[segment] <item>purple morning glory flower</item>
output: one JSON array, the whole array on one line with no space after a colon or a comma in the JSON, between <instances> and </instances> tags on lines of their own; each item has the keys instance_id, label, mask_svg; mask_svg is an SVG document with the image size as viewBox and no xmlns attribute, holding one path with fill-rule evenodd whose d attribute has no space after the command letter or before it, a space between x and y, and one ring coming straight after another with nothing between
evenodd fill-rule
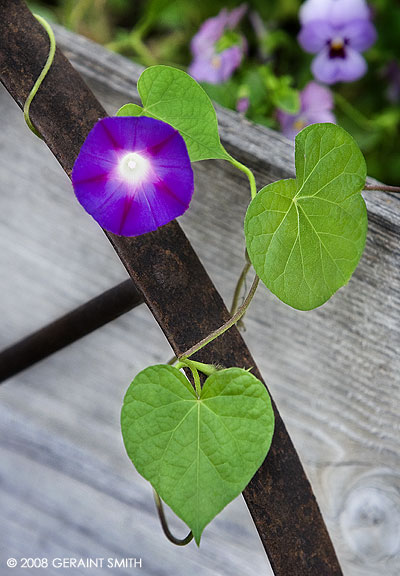
<instances>
[{"instance_id":1,"label":"purple morning glory flower","mask_svg":"<svg viewBox=\"0 0 400 576\"><path fill-rule=\"evenodd\" d=\"M239 66L246 48L246 43L244 37L233 32L247 10L247 6L244 4L231 11L224 9L216 16L205 21L196 35L192 38L191 47L193 59L188 71L196 81L217 84L227 81Z\"/></svg>"},{"instance_id":2,"label":"purple morning glory flower","mask_svg":"<svg viewBox=\"0 0 400 576\"><path fill-rule=\"evenodd\" d=\"M297 133L310 124L326 122L333 123L337 122L332 111L334 105L332 93L329 89L311 81L300 94L300 109L299 113L295 115L291 115L281 110L278 110L277 117L284 135L290 139L294 139Z\"/></svg>"},{"instance_id":3,"label":"purple morning glory flower","mask_svg":"<svg viewBox=\"0 0 400 576\"><path fill-rule=\"evenodd\" d=\"M154 230L184 213L188 207L194 190L193 174L185 142L177 130L162 121L145 117L110 117L99 120L88 135L75 162L72 173L72 181L77 199L88 213L105 229L116 234L126 236L137 236Z\"/></svg>"},{"instance_id":4,"label":"purple morning glory flower","mask_svg":"<svg viewBox=\"0 0 400 576\"><path fill-rule=\"evenodd\" d=\"M364 0L307 0L300 9L300 20L302 27L298 38L301 45L305 51L317 54L312 63L312 71L316 79L327 84L332 84L340 81L349 82L354 81L363 76L367 69L367 65L361 53L371 47L376 39L376 30L370 19L370 9Z\"/></svg>"}]
</instances>

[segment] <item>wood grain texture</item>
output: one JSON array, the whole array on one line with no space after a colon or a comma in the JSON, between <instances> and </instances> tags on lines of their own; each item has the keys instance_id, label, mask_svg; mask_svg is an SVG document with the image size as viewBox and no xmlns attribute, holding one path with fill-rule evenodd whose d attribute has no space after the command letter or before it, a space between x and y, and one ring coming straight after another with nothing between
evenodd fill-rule
<instances>
[{"instance_id":1,"label":"wood grain texture","mask_svg":"<svg viewBox=\"0 0 400 576\"><path fill-rule=\"evenodd\" d=\"M44 552L59 555L70 549L72 555L102 555L102 550L122 556L139 555L149 562L144 574L186 574L195 569L200 574L254 573L265 571L266 560L251 523L243 523L244 505L239 499L206 531L201 553L189 547L183 555L161 539L148 490L124 456L116 423L123 392L137 369L169 357L169 347L146 309L138 309L13 380L0 391L1 405L9 409L1 415L1 496L4 524L0 545L10 555ZM324 307L311 313L294 312L261 288L247 318L245 338L266 377L308 473L332 535L346 576L399 574L400 473L399 468L399 306L400 302L399 199L370 191L368 198L370 226L366 253L352 281ZM0 269L8 272L0 276L2 330L1 345L6 345L126 276L96 225L85 216L69 191L69 183L43 144L27 131L17 107L2 93L1 108L2 124L0 166L2 188L0 218ZM206 162L196 165L196 192L193 207L180 221L220 291L229 302L243 259L244 242L240 231L248 196L246 180L225 162ZM136 95L134 87L140 68L85 41L58 29L58 43L83 74L110 114ZM293 172L293 147L278 135L239 118L234 113L218 111L224 144L232 153L255 169L259 186ZM96 512L97 527L89 522ZM102 278L93 272L104 269Z\"/></svg>"}]
</instances>

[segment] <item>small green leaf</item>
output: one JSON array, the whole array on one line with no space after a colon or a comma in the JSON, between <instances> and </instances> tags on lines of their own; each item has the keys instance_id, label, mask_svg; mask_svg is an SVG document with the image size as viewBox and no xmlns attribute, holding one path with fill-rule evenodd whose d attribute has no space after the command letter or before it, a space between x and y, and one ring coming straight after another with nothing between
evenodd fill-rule
<instances>
[{"instance_id":1,"label":"small green leaf","mask_svg":"<svg viewBox=\"0 0 400 576\"><path fill-rule=\"evenodd\" d=\"M211 101L201 86L185 72L172 67L160 65L150 67L144 70L138 81L138 90L143 105L142 109L134 104L125 105L116 114L126 116L131 112L133 116L143 115L159 119L171 125L180 132L186 143L191 162L208 159L221 159L230 160L230 156L223 147L220 141L216 114Z\"/></svg>"},{"instance_id":2,"label":"small green leaf","mask_svg":"<svg viewBox=\"0 0 400 576\"><path fill-rule=\"evenodd\" d=\"M295 115L299 112L300 108L300 99L299 92L288 85L282 84L272 95L272 100L275 106L280 109L289 114Z\"/></svg>"},{"instance_id":3,"label":"small green leaf","mask_svg":"<svg viewBox=\"0 0 400 576\"><path fill-rule=\"evenodd\" d=\"M159 495L190 528L198 545L204 528L220 511L244 489L262 463L270 447L274 426L274 415L268 392L262 383L248 371L238 368L225 369L214 373L208 377L198 398L189 382L179 370L169 365L157 365L145 369L135 377L126 394L121 415L122 434L127 452L139 473L150 482Z\"/></svg>"},{"instance_id":4,"label":"small green leaf","mask_svg":"<svg viewBox=\"0 0 400 576\"><path fill-rule=\"evenodd\" d=\"M141 116L143 112L143 108L133 103L129 103L124 105L117 111L116 116Z\"/></svg>"},{"instance_id":5,"label":"small green leaf","mask_svg":"<svg viewBox=\"0 0 400 576\"><path fill-rule=\"evenodd\" d=\"M296 136L295 158L297 178L273 183L262 189L249 205L245 220L246 243L250 259L257 273L268 288L284 302L297 309L306 310L316 308L328 300L337 290L348 282L360 259L364 249L367 230L367 212L361 193L366 181L366 167L364 158L356 143L348 133L337 125L323 123L309 126Z\"/></svg>"}]
</instances>

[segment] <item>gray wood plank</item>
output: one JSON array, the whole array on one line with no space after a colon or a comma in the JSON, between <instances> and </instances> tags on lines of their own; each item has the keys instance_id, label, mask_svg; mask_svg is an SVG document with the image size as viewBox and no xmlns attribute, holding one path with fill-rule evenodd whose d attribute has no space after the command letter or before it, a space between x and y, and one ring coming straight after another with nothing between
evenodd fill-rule
<instances>
[{"instance_id":1,"label":"gray wood plank","mask_svg":"<svg viewBox=\"0 0 400 576\"><path fill-rule=\"evenodd\" d=\"M267 562L243 502L238 498L206 531L200 553L193 545L180 551L163 540L152 507L151 492L126 459L119 435L119 411L124 391L135 373L146 365L166 360L170 354L166 341L147 310L143 306L10 381L0 390L1 436L0 495L2 506L1 556L43 552L56 555L95 555L143 556L144 574L187 574L265 573ZM399 430L400 256L399 250L400 200L392 195L369 192L367 198L370 226L366 252L351 282L321 309L306 313L291 310L261 287L247 317L245 337L269 385L308 473L334 541L346 576L397 575L400 569L400 470ZM22 115L3 91L0 102L2 123L0 165L1 187L0 234L0 311L2 322L0 345L6 345L127 276L98 228L77 204L68 180L44 145L25 128ZM219 290L229 302L243 260L244 242L241 227L249 196L245 178L225 162L203 162L196 165L196 191L192 207L180 221ZM56 29L59 43L111 114L128 100L137 99L135 84L141 69L132 63L62 29ZM293 146L280 135L250 123L231 112L218 109L223 142L232 153L255 170L259 187L273 180L293 174Z\"/></svg>"}]
</instances>

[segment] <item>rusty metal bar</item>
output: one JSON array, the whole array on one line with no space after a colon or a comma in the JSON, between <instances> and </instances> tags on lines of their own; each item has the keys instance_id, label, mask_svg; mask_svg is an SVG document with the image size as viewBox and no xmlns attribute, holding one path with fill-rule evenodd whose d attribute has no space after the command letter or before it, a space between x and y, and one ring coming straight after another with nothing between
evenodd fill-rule
<instances>
[{"instance_id":1,"label":"rusty metal bar","mask_svg":"<svg viewBox=\"0 0 400 576\"><path fill-rule=\"evenodd\" d=\"M134 308L143 302L143 298L129 279L87 302L65 315L0 352L0 383L90 333Z\"/></svg>"},{"instance_id":2,"label":"rusty metal bar","mask_svg":"<svg viewBox=\"0 0 400 576\"><path fill-rule=\"evenodd\" d=\"M271 449L268 456L244 492L244 496L276 576L338 576L342 574L337 558L308 480L278 411L275 405L276 429ZM125 238L106 233L109 239L177 355L182 353L228 319L229 315L221 298L180 227L175 221L156 231L137 238ZM103 108L61 52L57 50L53 65L31 106L31 118L49 147L69 176L83 142L96 120L106 115ZM40 71L48 53L48 37L21 0L0 0L1 80L21 108ZM206 362L216 362L229 366L254 367L255 363L235 326L200 352L195 359ZM255 368L252 372L260 376Z\"/></svg>"}]
</instances>

